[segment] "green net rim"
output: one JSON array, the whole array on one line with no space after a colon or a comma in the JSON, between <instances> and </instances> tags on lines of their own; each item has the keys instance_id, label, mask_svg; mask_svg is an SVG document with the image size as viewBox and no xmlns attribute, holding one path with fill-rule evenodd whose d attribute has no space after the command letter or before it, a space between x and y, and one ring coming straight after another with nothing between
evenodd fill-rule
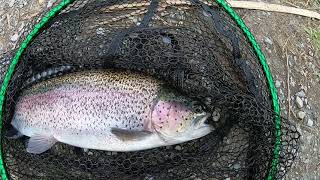
<instances>
[{"instance_id":1,"label":"green net rim","mask_svg":"<svg viewBox=\"0 0 320 180\"><path fill-rule=\"evenodd\" d=\"M280 106L278 100L277 90L274 83L271 72L265 58L264 54L263 54L259 45L253 35L243 21L239 16L228 3L224 0L216 0L216 1L233 19L241 29L252 46L255 52L259 59L260 63L262 66L267 79L268 84L271 94L272 102L275 114L276 114L275 123L275 131L276 139L274 147L274 155L268 174L267 179L270 180L274 178L277 172L279 161L280 152L281 138L281 125L280 110Z\"/></svg>"},{"instance_id":2,"label":"green net rim","mask_svg":"<svg viewBox=\"0 0 320 180\"><path fill-rule=\"evenodd\" d=\"M3 108L6 91L17 64L22 54L27 47L34 38L39 32L49 21L70 4L76 0L63 0L60 4L55 7L46 15L40 21L29 34L20 46L11 63L4 78L3 83L1 87L0 94L0 136L2 132ZM264 56L258 44L253 35L245 24L239 16L228 4L225 0L215 0L231 17L235 21L251 44L254 50L257 55L262 66L267 79L274 109L276 114L280 114L280 107L278 101L277 91L268 65ZM270 180L274 177L277 171L277 167L279 163L280 148L281 138L281 126L280 128L281 121L280 117L276 115L275 123L276 132L275 130L276 137L276 142L274 148L274 157L268 175L267 179ZM2 140L0 142L0 175L2 180L8 180L8 176L6 170L3 159Z\"/></svg>"}]
</instances>

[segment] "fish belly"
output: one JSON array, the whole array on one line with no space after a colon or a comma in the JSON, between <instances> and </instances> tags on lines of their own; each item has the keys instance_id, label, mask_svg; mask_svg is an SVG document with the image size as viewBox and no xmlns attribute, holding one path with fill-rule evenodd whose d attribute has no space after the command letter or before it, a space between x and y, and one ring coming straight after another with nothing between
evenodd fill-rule
<instances>
[{"instance_id":1,"label":"fish belly","mask_svg":"<svg viewBox=\"0 0 320 180\"><path fill-rule=\"evenodd\" d=\"M157 134L153 134L143 139L135 141L123 141L119 139L115 136L113 134L109 133L110 134L105 134L104 136L88 135L77 135L63 134L55 135L56 139L60 142L61 142L74 146L83 148L100 150L111 151L121 152L136 151L142 150L149 149L166 145L166 141L165 143Z\"/></svg>"}]
</instances>

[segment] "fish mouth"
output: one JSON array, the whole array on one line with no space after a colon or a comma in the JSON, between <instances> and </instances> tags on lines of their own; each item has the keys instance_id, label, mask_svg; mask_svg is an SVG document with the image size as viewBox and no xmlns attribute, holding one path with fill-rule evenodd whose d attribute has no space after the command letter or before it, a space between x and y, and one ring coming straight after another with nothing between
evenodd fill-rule
<instances>
[{"instance_id":1,"label":"fish mouth","mask_svg":"<svg viewBox=\"0 0 320 180\"><path fill-rule=\"evenodd\" d=\"M195 119L193 125L194 123L194 127L199 128L203 127L207 127L211 125L207 123L209 122L207 122L209 118L211 115L210 113L204 113L200 115Z\"/></svg>"}]
</instances>

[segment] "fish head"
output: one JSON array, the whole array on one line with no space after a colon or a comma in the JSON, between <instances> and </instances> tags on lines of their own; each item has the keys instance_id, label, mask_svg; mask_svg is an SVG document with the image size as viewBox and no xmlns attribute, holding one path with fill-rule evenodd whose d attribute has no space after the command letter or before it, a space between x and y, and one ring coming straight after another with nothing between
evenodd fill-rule
<instances>
[{"instance_id":1,"label":"fish head","mask_svg":"<svg viewBox=\"0 0 320 180\"><path fill-rule=\"evenodd\" d=\"M210 117L210 113L206 112L204 107L198 102L185 97L179 97L179 98L159 100L155 106L152 113L152 123L154 130L164 137L164 139L174 139L180 142L186 141L199 138L208 134L212 131L213 127L205 122Z\"/></svg>"}]
</instances>

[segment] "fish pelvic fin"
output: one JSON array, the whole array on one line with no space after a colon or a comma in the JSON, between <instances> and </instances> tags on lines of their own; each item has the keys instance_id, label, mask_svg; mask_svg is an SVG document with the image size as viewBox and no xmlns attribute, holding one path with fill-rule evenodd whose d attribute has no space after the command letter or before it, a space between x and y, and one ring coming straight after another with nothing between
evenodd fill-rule
<instances>
[{"instance_id":1,"label":"fish pelvic fin","mask_svg":"<svg viewBox=\"0 0 320 180\"><path fill-rule=\"evenodd\" d=\"M9 139L17 139L23 137L21 136L25 136L20 132L16 129L16 128L12 126L7 132L6 131L5 137Z\"/></svg>"},{"instance_id":2,"label":"fish pelvic fin","mask_svg":"<svg viewBox=\"0 0 320 180\"><path fill-rule=\"evenodd\" d=\"M152 132L143 130L142 131L132 130L123 129L117 128L111 128L111 133L115 135L117 138L123 141L136 141L141 140L145 138L146 138L152 134Z\"/></svg>"},{"instance_id":3,"label":"fish pelvic fin","mask_svg":"<svg viewBox=\"0 0 320 180\"><path fill-rule=\"evenodd\" d=\"M30 137L29 142L28 140L27 152L34 154L40 154L46 151L52 147L57 141L53 136L42 135L40 134L35 134L34 136Z\"/></svg>"}]
</instances>

